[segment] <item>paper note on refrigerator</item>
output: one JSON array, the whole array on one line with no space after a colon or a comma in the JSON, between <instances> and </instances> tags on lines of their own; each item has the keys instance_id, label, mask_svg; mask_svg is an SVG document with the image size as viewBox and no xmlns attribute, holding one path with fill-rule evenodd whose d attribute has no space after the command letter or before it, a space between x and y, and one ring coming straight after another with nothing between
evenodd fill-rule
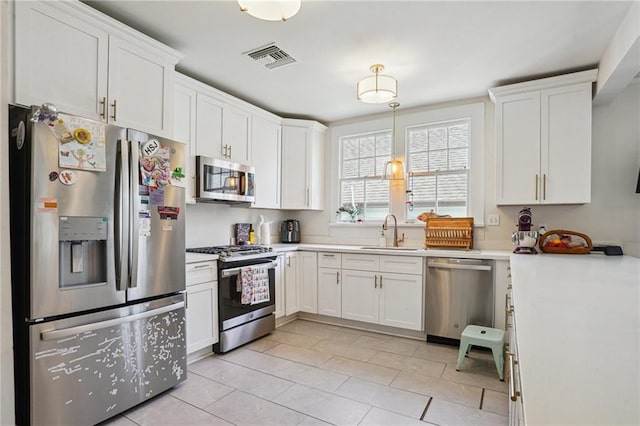
<instances>
[{"instance_id":1,"label":"paper note on refrigerator","mask_svg":"<svg viewBox=\"0 0 640 426\"><path fill-rule=\"evenodd\" d=\"M101 123L79 117L62 114L60 113L57 120L49 124L49 127L56 137L58 141L58 155L59 167L103 172L106 171L105 125Z\"/></svg>"}]
</instances>

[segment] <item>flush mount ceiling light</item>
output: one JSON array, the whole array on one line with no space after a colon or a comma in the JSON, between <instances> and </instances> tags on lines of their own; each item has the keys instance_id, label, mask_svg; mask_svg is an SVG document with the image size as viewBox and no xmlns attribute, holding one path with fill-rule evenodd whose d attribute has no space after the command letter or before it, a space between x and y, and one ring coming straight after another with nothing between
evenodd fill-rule
<instances>
[{"instance_id":1,"label":"flush mount ceiling light","mask_svg":"<svg viewBox=\"0 0 640 426\"><path fill-rule=\"evenodd\" d=\"M395 139L396 118L395 120L396 108L401 104L394 102L389 104L389 105L393 110L392 141L391 140L392 155L392 159L385 163L384 172L382 179L385 180L404 180L404 166L402 161L395 158Z\"/></svg>"},{"instance_id":2,"label":"flush mount ceiling light","mask_svg":"<svg viewBox=\"0 0 640 426\"><path fill-rule=\"evenodd\" d=\"M297 14L301 6L301 0L238 0L238 4L240 5L240 10L260 19L272 21L285 21Z\"/></svg>"},{"instance_id":3,"label":"flush mount ceiling light","mask_svg":"<svg viewBox=\"0 0 640 426\"><path fill-rule=\"evenodd\" d=\"M384 66L381 64L375 64L370 67L370 69L375 75L365 77L357 83L357 96L358 100L368 103L385 103L397 97L397 80L391 76L379 74L384 70Z\"/></svg>"}]
</instances>

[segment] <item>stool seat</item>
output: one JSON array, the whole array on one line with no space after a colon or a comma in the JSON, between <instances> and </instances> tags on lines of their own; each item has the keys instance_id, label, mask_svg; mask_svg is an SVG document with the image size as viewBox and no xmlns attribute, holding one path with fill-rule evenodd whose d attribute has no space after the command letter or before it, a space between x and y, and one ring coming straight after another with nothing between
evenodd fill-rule
<instances>
[{"instance_id":1,"label":"stool seat","mask_svg":"<svg viewBox=\"0 0 640 426\"><path fill-rule=\"evenodd\" d=\"M504 347L506 338L506 334L504 330L488 327L473 325L467 325L461 335L460 345L456 368L458 372L461 368L465 357L473 345L484 347L491 349L499 376L500 380L504 380Z\"/></svg>"}]
</instances>

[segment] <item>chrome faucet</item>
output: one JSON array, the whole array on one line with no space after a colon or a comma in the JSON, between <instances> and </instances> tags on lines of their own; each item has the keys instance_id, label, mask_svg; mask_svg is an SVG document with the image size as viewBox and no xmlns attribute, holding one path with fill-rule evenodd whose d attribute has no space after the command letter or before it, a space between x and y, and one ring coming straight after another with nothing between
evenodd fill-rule
<instances>
[{"instance_id":1,"label":"chrome faucet","mask_svg":"<svg viewBox=\"0 0 640 426\"><path fill-rule=\"evenodd\" d=\"M402 239L398 239L397 228L397 220L396 216L392 214L388 214L385 218L382 228L383 230L387 230L388 228L387 222L389 217L392 217L394 221L393 236L393 247L398 247L398 243L404 241L404 233Z\"/></svg>"}]
</instances>

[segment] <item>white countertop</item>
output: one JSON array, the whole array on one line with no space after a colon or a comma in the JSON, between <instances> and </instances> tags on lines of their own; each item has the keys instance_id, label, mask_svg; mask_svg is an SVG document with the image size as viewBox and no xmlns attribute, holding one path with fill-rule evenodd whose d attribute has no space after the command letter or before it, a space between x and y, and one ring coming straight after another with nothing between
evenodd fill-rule
<instances>
[{"instance_id":1,"label":"white countertop","mask_svg":"<svg viewBox=\"0 0 640 426\"><path fill-rule=\"evenodd\" d=\"M526 425L559 425L576 424L585 425L640 424L640 259L628 256L542 254L538 255L511 255L511 266L518 352Z\"/></svg>"},{"instance_id":2,"label":"white countertop","mask_svg":"<svg viewBox=\"0 0 640 426\"><path fill-rule=\"evenodd\" d=\"M389 247L385 248L372 246L354 245L306 244L308 243L290 244L286 244L272 244L274 251L293 251L297 250L310 251L320 251L371 254L395 255L428 257L451 257L470 258L485 259L508 260L512 251L502 250L455 250L425 249L421 248L413 250L406 250Z\"/></svg>"}]
</instances>

